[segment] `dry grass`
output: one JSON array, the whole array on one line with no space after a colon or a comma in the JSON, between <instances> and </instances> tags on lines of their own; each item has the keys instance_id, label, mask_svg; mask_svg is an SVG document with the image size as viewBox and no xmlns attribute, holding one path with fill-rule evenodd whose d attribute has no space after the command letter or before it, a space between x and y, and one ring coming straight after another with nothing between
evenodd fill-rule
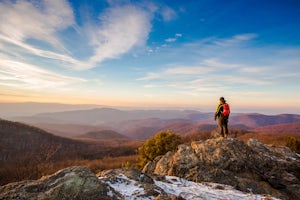
<instances>
[{"instance_id":1,"label":"dry grass","mask_svg":"<svg viewBox=\"0 0 300 200\"><path fill-rule=\"evenodd\" d=\"M28 180L37 179L43 176L52 174L61 169L66 168L72 166L86 166L91 169L94 173L98 173L100 171L107 169L111 169L125 167L135 166L138 161L138 155L129 155L131 156L111 157L106 157L101 159L91 160L82 160L78 159L74 160L68 160L53 162L48 162L36 164L36 163L27 162L27 164L23 163L4 164L2 163L0 170L0 186L8 183L13 182L24 180Z\"/></svg>"},{"instance_id":2,"label":"dry grass","mask_svg":"<svg viewBox=\"0 0 300 200\"><path fill-rule=\"evenodd\" d=\"M287 141L288 137L294 137L298 139L300 139L300 133L286 134L280 133L282 134L274 133L246 133L248 134L241 135L237 137L239 139L246 142L251 138L255 139L261 142L261 143L273 145L278 145L285 146Z\"/></svg>"}]
</instances>

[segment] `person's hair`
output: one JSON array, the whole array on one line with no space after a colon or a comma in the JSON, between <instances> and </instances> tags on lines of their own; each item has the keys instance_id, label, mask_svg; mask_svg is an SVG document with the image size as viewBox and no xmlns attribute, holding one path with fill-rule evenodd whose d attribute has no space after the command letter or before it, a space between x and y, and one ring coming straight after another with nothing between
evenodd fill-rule
<instances>
[{"instance_id":1,"label":"person's hair","mask_svg":"<svg viewBox=\"0 0 300 200\"><path fill-rule=\"evenodd\" d=\"M220 101L223 101L221 102L226 103L226 101L224 97L220 97Z\"/></svg>"}]
</instances>

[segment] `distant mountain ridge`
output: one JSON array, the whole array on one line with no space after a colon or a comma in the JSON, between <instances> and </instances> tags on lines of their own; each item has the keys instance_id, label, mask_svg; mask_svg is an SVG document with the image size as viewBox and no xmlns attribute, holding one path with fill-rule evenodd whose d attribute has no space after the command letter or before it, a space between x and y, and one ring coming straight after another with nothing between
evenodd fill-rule
<instances>
[{"instance_id":1,"label":"distant mountain ridge","mask_svg":"<svg viewBox=\"0 0 300 200\"><path fill-rule=\"evenodd\" d=\"M92 109L85 110L67 111L63 112L43 113L31 116L17 117L13 118L13 120L21 121L26 122L45 123L49 122L56 123L76 123L90 125L97 125L110 122L118 122L132 120L153 118L166 119L176 119L174 118L183 119L193 120L202 119L209 119L212 114L197 112L199 111L185 110L122 110L111 108L96 108Z\"/></svg>"},{"instance_id":2,"label":"distant mountain ridge","mask_svg":"<svg viewBox=\"0 0 300 200\"><path fill-rule=\"evenodd\" d=\"M31 116L17 117L13 118L14 120L32 123L48 123L67 124L65 123L74 124L97 125L108 123L133 122L133 121L146 120L150 119L155 120L155 119L163 120L175 120L189 122L196 122L206 124L216 124L213 120L214 112L202 112L194 110L123 110L111 108L93 108L95 109L79 110L60 112L42 113ZM294 114L266 115L262 114L242 113L233 113L229 119L231 124L242 124L249 127L254 127L272 125L284 123L300 122L300 115Z\"/></svg>"},{"instance_id":3,"label":"distant mountain ridge","mask_svg":"<svg viewBox=\"0 0 300 200\"><path fill-rule=\"evenodd\" d=\"M55 136L45 131L35 127L29 126L25 124L4 120L0 120L0 142L1 148L0 157L0 161L5 162L9 162L14 161L18 159L22 159L27 156L30 157L36 157L39 159L50 160L54 160L58 157L69 156L68 152L72 151L73 153L79 151L80 147L83 147L83 144L79 142L73 140ZM66 151L67 148L70 151Z\"/></svg>"},{"instance_id":4,"label":"distant mountain ridge","mask_svg":"<svg viewBox=\"0 0 300 200\"><path fill-rule=\"evenodd\" d=\"M98 159L108 155L114 155L119 152L112 150L114 147L109 146L104 142L86 142L62 137L56 136L39 128L27 125L22 123L5 120L0 119L0 164L7 164L11 162L21 162L29 158L33 158L39 161L55 161L65 159L92 159L96 158ZM124 136L118 135L118 137L126 138Z\"/></svg>"},{"instance_id":5,"label":"distant mountain ridge","mask_svg":"<svg viewBox=\"0 0 300 200\"><path fill-rule=\"evenodd\" d=\"M100 130L102 131L98 131L90 132L77 136L78 138L82 138L97 139L127 139L129 138L115 131L109 130Z\"/></svg>"},{"instance_id":6,"label":"distant mountain ridge","mask_svg":"<svg viewBox=\"0 0 300 200\"><path fill-rule=\"evenodd\" d=\"M287 123L300 122L300 115L292 114L269 115L258 114L241 114L237 115L230 117L230 122L232 122L235 124L243 124L250 127L254 128L255 127L272 125L279 124Z\"/></svg>"},{"instance_id":7,"label":"distant mountain ridge","mask_svg":"<svg viewBox=\"0 0 300 200\"><path fill-rule=\"evenodd\" d=\"M28 102L8 103L1 103L0 101L0 108L1 112L0 113L0 117L5 118L9 118L19 116L30 116L35 115L40 113L51 112L71 111L72 110L82 110L100 107L104 107L100 105L86 104L72 104L52 103L48 103Z\"/></svg>"},{"instance_id":8,"label":"distant mountain ridge","mask_svg":"<svg viewBox=\"0 0 300 200\"><path fill-rule=\"evenodd\" d=\"M253 129L253 131L257 132L268 133L300 133L300 122L293 122L291 123L286 123L273 125L265 126L258 127Z\"/></svg>"},{"instance_id":9,"label":"distant mountain ridge","mask_svg":"<svg viewBox=\"0 0 300 200\"><path fill-rule=\"evenodd\" d=\"M65 137L73 137L90 132L106 130L111 130L119 133L127 137L135 139L146 139L159 131L171 130L176 133L183 135L203 131L211 131L217 128L217 122L213 120L214 112L207 113L194 110L123 110L112 108L94 108L94 109L47 113L43 113L32 116L16 117L13 120L22 122L36 126L46 130L57 135ZM281 124L300 122L300 115L292 114L268 115L253 113L232 113L229 119L229 127L246 130L251 130L263 126L269 126Z\"/></svg>"}]
</instances>

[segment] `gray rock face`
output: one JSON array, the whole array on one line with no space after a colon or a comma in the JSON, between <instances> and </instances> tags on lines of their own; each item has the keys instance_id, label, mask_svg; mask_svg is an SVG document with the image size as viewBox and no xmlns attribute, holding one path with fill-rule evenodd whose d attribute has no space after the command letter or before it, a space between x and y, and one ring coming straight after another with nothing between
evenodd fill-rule
<instances>
[{"instance_id":1,"label":"gray rock face","mask_svg":"<svg viewBox=\"0 0 300 200\"><path fill-rule=\"evenodd\" d=\"M60 171L50 176L44 177L39 180L35 181L25 181L21 182L13 183L0 187L0 199L5 199L9 200L13 199L24 200L47 200L70 199L85 199L89 196L89 199L112 199L111 197L107 196L108 186L98 180L98 179L88 168L84 167L72 167Z\"/></svg>"},{"instance_id":2,"label":"gray rock face","mask_svg":"<svg viewBox=\"0 0 300 200\"><path fill-rule=\"evenodd\" d=\"M265 145L255 140L249 139L248 144L236 139L229 138L227 139L213 139L202 141L192 142L191 145L179 145L177 152L169 152L163 156L159 157L152 162L150 162L144 167L143 172L148 174L152 174L176 176L192 181L199 182L205 181L209 182L213 182L230 185L244 192L252 192L258 194L269 194L276 197L284 199L300 199L300 159L298 155L286 147L277 147Z\"/></svg>"},{"instance_id":3,"label":"gray rock face","mask_svg":"<svg viewBox=\"0 0 300 200\"><path fill-rule=\"evenodd\" d=\"M117 169L104 171L96 175L86 167L72 167L61 170L52 175L46 176L38 180L26 181L8 184L0 187L0 199L9 200L81 200L85 199L96 200L151 199L178 199L216 199L275 199L272 197L297 200L300 196L300 161L299 156L286 147L267 146L251 139L247 144L235 139L212 139L210 140L194 142L190 145L179 145L177 152L169 152L162 156L157 157L154 161L147 164L142 172L136 169ZM266 195L255 195L250 193Z\"/></svg>"},{"instance_id":4,"label":"gray rock face","mask_svg":"<svg viewBox=\"0 0 300 200\"><path fill-rule=\"evenodd\" d=\"M60 171L50 176L44 177L39 180L33 181L25 181L17 183L13 183L0 187L0 199L19 200L50 200L54 199L61 200L131 200L138 199L167 200L212 199L252 200L254 199L261 200L269 199L270 200L278 200L269 195L259 195L244 193L235 189L231 186L212 183L197 183L188 181L184 179L173 176L161 176L152 174L151 176L147 175L136 169L127 168L107 170L95 175L87 167L72 167Z\"/></svg>"},{"instance_id":5,"label":"gray rock face","mask_svg":"<svg viewBox=\"0 0 300 200\"><path fill-rule=\"evenodd\" d=\"M167 199L184 199L172 194L170 196L161 188L155 185L154 179L147 175L136 169L118 169L103 171L97 175L93 173L86 167L72 167L61 170L52 175L44 177L38 180L26 181L8 184L0 187L0 199L3 200L117 200L130 199L130 193L140 199ZM133 189L133 184L134 182L135 188ZM165 179L162 176L161 179Z\"/></svg>"}]
</instances>

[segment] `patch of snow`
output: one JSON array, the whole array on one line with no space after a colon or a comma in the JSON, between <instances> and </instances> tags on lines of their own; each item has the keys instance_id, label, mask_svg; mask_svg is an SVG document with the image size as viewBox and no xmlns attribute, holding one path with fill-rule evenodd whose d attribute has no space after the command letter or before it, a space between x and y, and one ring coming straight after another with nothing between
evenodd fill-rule
<instances>
[{"instance_id":1,"label":"patch of snow","mask_svg":"<svg viewBox=\"0 0 300 200\"><path fill-rule=\"evenodd\" d=\"M155 184L159 187L163 189L166 193L176 195L186 199L201 200L205 199L210 200L226 199L235 200L263 200L266 196L244 193L235 189L231 186L223 185L221 184L209 183L206 185L202 183L197 183L189 181L177 177L165 176L169 183L159 181L155 181ZM274 200L277 198L268 198ZM218 188L224 188L222 189L216 189Z\"/></svg>"},{"instance_id":2,"label":"patch of snow","mask_svg":"<svg viewBox=\"0 0 300 200\"><path fill-rule=\"evenodd\" d=\"M115 182L103 181L106 183L116 191L120 193L123 196L124 200L130 200L134 199L137 200L148 199L138 197L145 194L144 188L134 180L132 180L128 178L124 175L123 174L119 174L114 181ZM101 180L102 178L100 177L99 179Z\"/></svg>"},{"instance_id":3,"label":"patch of snow","mask_svg":"<svg viewBox=\"0 0 300 200\"><path fill-rule=\"evenodd\" d=\"M162 181L154 181L156 186L160 188L169 195L173 195L180 196L185 199L200 200L217 200L221 199L240 200L265 200L266 196L253 194L251 193L244 193L240 191L236 190L231 186L227 185L205 182L207 183L197 183L181 178L173 176L166 176L166 182ZM113 189L121 194L125 200L152 200L156 197L151 196L146 197L144 188L142 186L139 182L130 179L123 174L119 174L113 181L106 180L102 177L98 178L111 186ZM279 200L273 197L267 196L269 200Z\"/></svg>"},{"instance_id":4,"label":"patch of snow","mask_svg":"<svg viewBox=\"0 0 300 200\"><path fill-rule=\"evenodd\" d=\"M290 159L294 161L298 159L293 157L289 156L291 157L287 157Z\"/></svg>"},{"instance_id":5,"label":"patch of snow","mask_svg":"<svg viewBox=\"0 0 300 200\"><path fill-rule=\"evenodd\" d=\"M113 197L113 192L111 190L107 192L107 195L111 197Z\"/></svg>"}]
</instances>

